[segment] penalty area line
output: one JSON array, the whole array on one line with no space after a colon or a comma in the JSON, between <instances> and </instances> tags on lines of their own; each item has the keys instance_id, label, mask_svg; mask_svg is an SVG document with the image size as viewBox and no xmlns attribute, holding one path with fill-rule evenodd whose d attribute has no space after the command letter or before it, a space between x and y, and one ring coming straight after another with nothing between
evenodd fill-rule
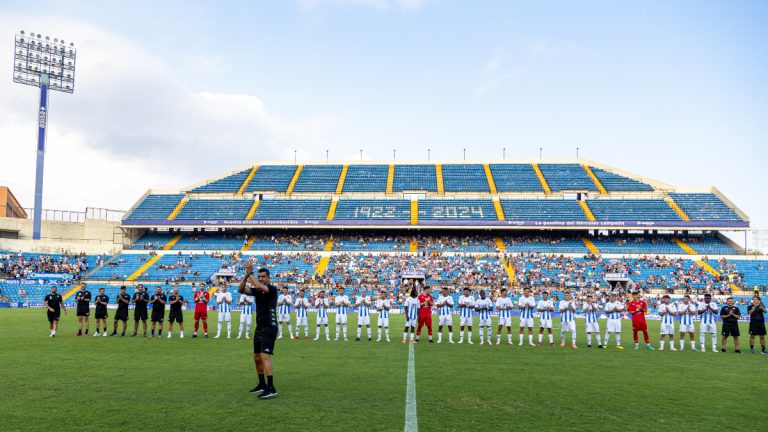
<instances>
[{"instance_id":1,"label":"penalty area line","mask_svg":"<svg viewBox=\"0 0 768 432\"><path fill-rule=\"evenodd\" d=\"M406 403L404 432L417 432L418 430L415 377L415 367L414 344L409 343L409 351L407 376Z\"/></svg>"}]
</instances>

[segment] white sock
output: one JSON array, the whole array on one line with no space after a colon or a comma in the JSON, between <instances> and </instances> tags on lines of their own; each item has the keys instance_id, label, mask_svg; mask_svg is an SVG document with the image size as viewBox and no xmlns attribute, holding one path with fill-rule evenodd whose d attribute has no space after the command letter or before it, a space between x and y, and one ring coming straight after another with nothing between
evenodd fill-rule
<instances>
[{"instance_id":1,"label":"white sock","mask_svg":"<svg viewBox=\"0 0 768 432\"><path fill-rule=\"evenodd\" d=\"M371 339L372 335L372 329L369 327L366 328L367 334L368 339Z\"/></svg>"},{"instance_id":2,"label":"white sock","mask_svg":"<svg viewBox=\"0 0 768 432\"><path fill-rule=\"evenodd\" d=\"M388 341L390 337L389 334L389 329L387 326L385 329L385 334Z\"/></svg>"},{"instance_id":3,"label":"white sock","mask_svg":"<svg viewBox=\"0 0 768 432\"><path fill-rule=\"evenodd\" d=\"M361 335L362 329L362 327L358 326L357 330L356 337L357 338L359 339Z\"/></svg>"},{"instance_id":4,"label":"white sock","mask_svg":"<svg viewBox=\"0 0 768 432\"><path fill-rule=\"evenodd\" d=\"M482 344L484 336L484 331L483 327L479 327L479 331L480 341Z\"/></svg>"},{"instance_id":5,"label":"white sock","mask_svg":"<svg viewBox=\"0 0 768 432\"><path fill-rule=\"evenodd\" d=\"M712 342L713 350L717 351L717 335L714 333L713 332L711 336Z\"/></svg>"},{"instance_id":6,"label":"white sock","mask_svg":"<svg viewBox=\"0 0 768 432\"><path fill-rule=\"evenodd\" d=\"M663 350L665 345L665 341L663 340L661 340L660 343L660 349L662 349Z\"/></svg>"},{"instance_id":7,"label":"white sock","mask_svg":"<svg viewBox=\"0 0 768 432\"><path fill-rule=\"evenodd\" d=\"M529 344L532 344L533 342L533 335L531 334L529 334L528 337Z\"/></svg>"},{"instance_id":8,"label":"white sock","mask_svg":"<svg viewBox=\"0 0 768 432\"><path fill-rule=\"evenodd\" d=\"M336 329L335 338L338 339L340 334L341 328L337 325Z\"/></svg>"},{"instance_id":9,"label":"white sock","mask_svg":"<svg viewBox=\"0 0 768 432\"><path fill-rule=\"evenodd\" d=\"M500 343L501 337L501 333L499 333L501 332L497 333L497 339L496 337L497 344Z\"/></svg>"},{"instance_id":10,"label":"white sock","mask_svg":"<svg viewBox=\"0 0 768 432\"><path fill-rule=\"evenodd\" d=\"M587 333L586 340L587 340L587 344L590 345L591 345L592 341L592 337L591 333Z\"/></svg>"},{"instance_id":11,"label":"white sock","mask_svg":"<svg viewBox=\"0 0 768 432\"><path fill-rule=\"evenodd\" d=\"M441 343L442 339L442 332L438 332L438 343Z\"/></svg>"},{"instance_id":12,"label":"white sock","mask_svg":"<svg viewBox=\"0 0 768 432\"><path fill-rule=\"evenodd\" d=\"M523 342L523 336L524 338L523 334L520 334L519 337L519 344L522 344Z\"/></svg>"},{"instance_id":13,"label":"white sock","mask_svg":"<svg viewBox=\"0 0 768 432\"><path fill-rule=\"evenodd\" d=\"M231 335L231 321L227 321L227 337L229 338Z\"/></svg>"},{"instance_id":14,"label":"white sock","mask_svg":"<svg viewBox=\"0 0 768 432\"><path fill-rule=\"evenodd\" d=\"M250 324L247 324L246 327L246 336L250 336Z\"/></svg>"},{"instance_id":15,"label":"white sock","mask_svg":"<svg viewBox=\"0 0 768 432\"><path fill-rule=\"evenodd\" d=\"M608 332L606 332L604 340L605 341L605 345L608 345L610 337L610 333Z\"/></svg>"},{"instance_id":16,"label":"white sock","mask_svg":"<svg viewBox=\"0 0 768 432\"><path fill-rule=\"evenodd\" d=\"M292 326L289 322L288 324L288 332L289 336L293 334ZM298 331L298 328L297 329Z\"/></svg>"},{"instance_id":17,"label":"white sock","mask_svg":"<svg viewBox=\"0 0 768 432\"><path fill-rule=\"evenodd\" d=\"M617 346L621 346L621 337L619 333L616 333L615 335L617 343Z\"/></svg>"},{"instance_id":18,"label":"white sock","mask_svg":"<svg viewBox=\"0 0 768 432\"><path fill-rule=\"evenodd\" d=\"M453 340L452 336L452 332L450 331L448 332L449 342L452 342Z\"/></svg>"},{"instance_id":19,"label":"white sock","mask_svg":"<svg viewBox=\"0 0 768 432\"><path fill-rule=\"evenodd\" d=\"M346 324L343 328L343 333L344 339L347 339L348 335L347 337L347 329Z\"/></svg>"},{"instance_id":20,"label":"white sock","mask_svg":"<svg viewBox=\"0 0 768 432\"><path fill-rule=\"evenodd\" d=\"M553 334L549 334L548 337L550 345L551 344L555 343L554 342L554 336Z\"/></svg>"},{"instance_id":21,"label":"white sock","mask_svg":"<svg viewBox=\"0 0 768 432\"><path fill-rule=\"evenodd\" d=\"M704 350L705 348L705 333L700 333L700 342L701 350Z\"/></svg>"},{"instance_id":22,"label":"white sock","mask_svg":"<svg viewBox=\"0 0 768 432\"><path fill-rule=\"evenodd\" d=\"M180 337L183 337L184 335L184 331L180 331Z\"/></svg>"},{"instance_id":23,"label":"white sock","mask_svg":"<svg viewBox=\"0 0 768 432\"><path fill-rule=\"evenodd\" d=\"M282 337L283 330L283 326L282 323L279 323L278 328L278 338Z\"/></svg>"},{"instance_id":24,"label":"white sock","mask_svg":"<svg viewBox=\"0 0 768 432\"><path fill-rule=\"evenodd\" d=\"M572 335L572 345L576 345L577 335L576 337L576 332L573 332Z\"/></svg>"},{"instance_id":25,"label":"white sock","mask_svg":"<svg viewBox=\"0 0 768 432\"><path fill-rule=\"evenodd\" d=\"M598 344L598 345L602 345L601 337L600 333L596 333L596 337Z\"/></svg>"},{"instance_id":26,"label":"white sock","mask_svg":"<svg viewBox=\"0 0 768 432\"><path fill-rule=\"evenodd\" d=\"M404 331L403 338L403 340L408 340L408 331L406 331L408 330Z\"/></svg>"},{"instance_id":27,"label":"white sock","mask_svg":"<svg viewBox=\"0 0 768 432\"><path fill-rule=\"evenodd\" d=\"M543 338L543 334L541 332L538 336L538 343L541 343Z\"/></svg>"},{"instance_id":28,"label":"white sock","mask_svg":"<svg viewBox=\"0 0 768 432\"><path fill-rule=\"evenodd\" d=\"M510 343L511 345L512 341L512 335L508 333L508 343Z\"/></svg>"}]
</instances>

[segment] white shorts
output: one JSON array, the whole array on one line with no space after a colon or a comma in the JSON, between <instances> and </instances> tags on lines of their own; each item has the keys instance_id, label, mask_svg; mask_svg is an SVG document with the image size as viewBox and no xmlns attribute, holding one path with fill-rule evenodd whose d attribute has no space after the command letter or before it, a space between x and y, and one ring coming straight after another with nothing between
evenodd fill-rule
<instances>
[{"instance_id":1,"label":"white shorts","mask_svg":"<svg viewBox=\"0 0 768 432\"><path fill-rule=\"evenodd\" d=\"M501 326L511 327L512 320L511 317L499 317L498 321L498 325Z\"/></svg>"},{"instance_id":2,"label":"white shorts","mask_svg":"<svg viewBox=\"0 0 768 432\"><path fill-rule=\"evenodd\" d=\"M358 326L364 326L362 325L370 326L370 316L366 316L364 317L358 317L358 321L357 322Z\"/></svg>"},{"instance_id":3,"label":"white shorts","mask_svg":"<svg viewBox=\"0 0 768 432\"><path fill-rule=\"evenodd\" d=\"M540 328L552 329L553 324L551 319L540 319Z\"/></svg>"},{"instance_id":4,"label":"white shorts","mask_svg":"<svg viewBox=\"0 0 768 432\"><path fill-rule=\"evenodd\" d=\"M607 326L607 332L610 333L621 333L621 320L619 319L608 319Z\"/></svg>"},{"instance_id":5,"label":"white shorts","mask_svg":"<svg viewBox=\"0 0 768 432\"><path fill-rule=\"evenodd\" d=\"M389 318L387 317L385 318L379 317L377 325L379 326L377 327L389 327Z\"/></svg>"},{"instance_id":6,"label":"white shorts","mask_svg":"<svg viewBox=\"0 0 768 432\"><path fill-rule=\"evenodd\" d=\"M534 319L532 318L522 318L521 316L520 321L520 327L523 328L525 327L532 328L534 324Z\"/></svg>"},{"instance_id":7,"label":"white shorts","mask_svg":"<svg viewBox=\"0 0 768 432\"><path fill-rule=\"evenodd\" d=\"M338 324L342 324L346 325L347 323L347 316L346 314L342 315L343 314L337 314L336 316L335 323Z\"/></svg>"},{"instance_id":8,"label":"white shorts","mask_svg":"<svg viewBox=\"0 0 768 432\"><path fill-rule=\"evenodd\" d=\"M661 327L661 335L674 335L674 324L662 324Z\"/></svg>"},{"instance_id":9,"label":"white shorts","mask_svg":"<svg viewBox=\"0 0 768 432\"><path fill-rule=\"evenodd\" d=\"M490 327L492 324L491 318L480 318L478 321L478 325L481 327Z\"/></svg>"},{"instance_id":10,"label":"white shorts","mask_svg":"<svg viewBox=\"0 0 768 432\"><path fill-rule=\"evenodd\" d=\"M240 319L240 323L244 324L251 325L252 321L252 314L241 314Z\"/></svg>"},{"instance_id":11,"label":"white shorts","mask_svg":"<svg viewBox=\"0 0 768 432\"><path fill-rule=\"evenodd\" d=\"M589 322L587 323L586 324L586 333L600 333L600 329L599 324L598 322Z\"/></svg>"},{"instance_id":12,"label":"white shorts","mask_svg":"<svg viewBox=\"0 0 768 432\"><path fill-rule=\"evenodd\" d=\"M231 317L230 312L222 312L218 313L218 320L219 322L224 321L231 321Z\"/></svg>"},{"instance_id":13,"label":"white shorts","mask_svg":"<svg viewBox=\"0 0 768 432\"><path fill-rule=\"evenodd\" d=\"M406 322L405 326L408 327L414 327L414 328L418 326L418 319L409 319L411 320L406 320Z\"/></svg>"},{"instance_id":14,"label":"white shorts","mask_svg":"<svg viewBox=\"0 0 768 432\"><path fill-rule=\"evenodd\" d=\"M317 316L317 325L328 325L328 319L327 315L323 317Z\"/></svg>"},{"instance_id":15,"label":"white shorts","mask_svg":"<svg viewBox=\"0 0 768 432\"><path fill-rule=\"evenodd\" d=\"M694 333L695 329L694 324L692 323L690 324L680 324L679 329L680 333Z\"/></svg>"},{"instance_id":16,"label":"white shorts","mask_svg":"<svg viewBox=\"0 0 768 432\"><path fill-rule=\"evenodd\" d=\"M308 324L307 317L305 316L301 317L297 316L296 319L296 325L297 327L302 326L307 326Z\"/></svg>"},{"instance_id":17,"label":"white shorts","mask_svg":"<svg viewBox=\"0 0 768 432\"><path fill-rule=\"evenodd\" d=\"M575 333L576 330L575 321L571 321L569 322L561 322L561 332L568 332Z\"/></svg>"},{"instance_id":18,"label":"white shorts","mask_svg":"<svg viewBox=\"0 0 768 432\"><path fill-rule=\"evenodd\" d=\"M702 323L700 326L700 333L717 333L716 323L709 324L706 324Z\"/></svg>"},{"instance_id":19,"label":"white shorts","mask_svg":"<svg viewBox=\"0 0 768 432\"><path fill-rule=\"evenodd\" d=\"M281 323L289 323L290 321L290 314L280 314L278 317L278 321Z\"/></svg>"},{"instance_id":20,"label":"white shorts","mask_svg":"<svg viewBox=\"0 0 768 432\"><path fill-rule=\"evenodd\" d=\"M473 324L473 318L471 317L461 317L460 320L460 326L472 326Z\"/></svg>"},{"instance_id":21,"label":"white shorts","mask_svg":"<svg viewBox=\"0 0 768 432\"><path fill-rule=\"evenodd\" d=\"M441 326L452 326L452 316L450 315L440 315L438 321L438 325Z\"/></svg>"}]
</instances>

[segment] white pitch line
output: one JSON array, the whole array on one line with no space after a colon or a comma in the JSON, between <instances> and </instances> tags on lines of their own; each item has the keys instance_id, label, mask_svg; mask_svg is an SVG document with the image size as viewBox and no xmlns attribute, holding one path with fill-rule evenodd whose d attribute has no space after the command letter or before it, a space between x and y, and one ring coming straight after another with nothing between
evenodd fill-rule
<instances>
[{"instance_id":1,"label":"white pitch line","mask_svg":"<svg viewBox=\"0 0 768 432\"><path fill-rule=\"evenodd\" d=\"M414 345L412 342L409 346L409 352L407 376L406 404L405 417L405 421L404 432L417 432L418 430L415 377L415 368Z\"/></svg>"}]
</instances>

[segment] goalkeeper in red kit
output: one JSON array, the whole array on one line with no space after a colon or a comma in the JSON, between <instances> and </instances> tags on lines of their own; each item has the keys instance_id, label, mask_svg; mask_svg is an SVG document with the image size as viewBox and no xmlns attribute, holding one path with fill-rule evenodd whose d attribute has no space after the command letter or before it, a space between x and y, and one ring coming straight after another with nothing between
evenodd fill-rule
<instances>
[{"instance_id":1,"label":"goalkeeper in red kit","mask_svg":"<svg viewBox=\"0 0 768 432\"><path fill-rule=\"evenodd\" d=\"M201 283L199 291L194 292L193 300L195 304L194 319L194 332L192 338L196 338L198 333L199 325L199 321L202 320L203 322L204 337L208 338L208 326L207 321L208 317L207 312L208 303L210 299L210 295L205 288L205 284Z\"/></svg>"},{"instance_id":2,"label":"goalkeeper in red kit","mask_svg":"<svg viewBox=\"0 0 768 432\"><path fill-rule=\"evenodd\" d=\"M423 326L426 325L427 327L429 338L429 342L433 343L432 316L432 308L434 303L434 299L431 293L431 289L429 286L425 286L423 292L418 297L419 304L418 317L418 326L416 338L417 343L419 340L421 331Z\"/></svg>"},{"instance_id":3,"label":"goalkeeper in red kit","mask_svg":"<svg viewBox=\"0 0 768 432\"><path fill-rule=\"evenodd\" d=\"M640 293L636 292L633 300L629 302L627 311L632 317L633 335L635 344L634 348L639 350L638 335L638 331L643 333L646 345L646 349L652 351L654 350L650 344L645 314L648 309L647 303L642 298Z\"/></svg>"}]
</instances>

